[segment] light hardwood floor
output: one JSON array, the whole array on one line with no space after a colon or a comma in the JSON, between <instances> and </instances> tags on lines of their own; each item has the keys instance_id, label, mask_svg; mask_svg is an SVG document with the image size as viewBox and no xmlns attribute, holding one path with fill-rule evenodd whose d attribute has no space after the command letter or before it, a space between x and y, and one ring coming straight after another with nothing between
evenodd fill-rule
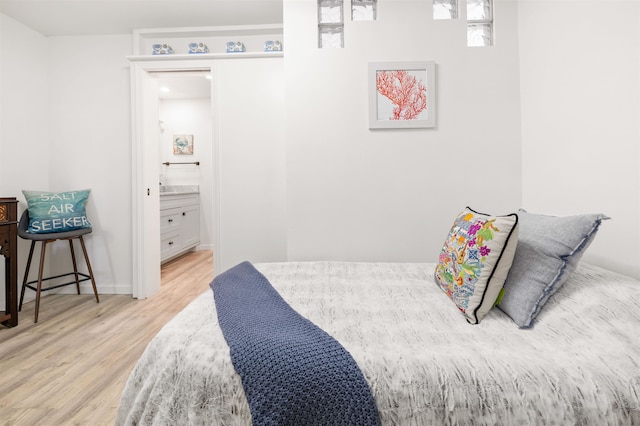
<instances>
[{"instance_id":1,"label":"light hardwood floor","mask_svg":"<svg viewBox=\"0 0 640 426\"><path fill-rule=\"evenodd\" d=\"M197 251L164 265L162 269L162 285L159 292L146 300L137 300L128 295L100 295L100 304L96 303L93 294L73 295L51 295L42 299L40 304L39 323L33 324L35 302L25 303L19 317L19 325L13 329L0 326L0 425L113 425L121 392L131 370L148 343L164 324L196 297L207 290L213 276L213 261L211 251Z\"/></svg>"}]
</instances>

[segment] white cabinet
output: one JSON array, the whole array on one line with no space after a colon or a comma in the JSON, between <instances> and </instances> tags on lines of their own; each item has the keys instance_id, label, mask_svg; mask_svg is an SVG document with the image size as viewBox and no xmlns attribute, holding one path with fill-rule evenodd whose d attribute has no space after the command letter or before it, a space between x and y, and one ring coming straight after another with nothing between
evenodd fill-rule
<instances>
[{"instance_id":1,"label":"white cabinet","mask_svg":"<svg viewBox=\"0 0 640 426\"><path fill-rule=\"evenodd\" d=\"M197 205L185 205L182 212L182 231L181 229L183 247L193 247L200 243L200 217L199 206Z\"/></svg>"},{"instance_id":2,"label":"white cabinet","mask_svg":"<svg viewBox=\"0 0 640 426\"><path fill-rule=\"evenodd\" d=\"M161 262L165 262L194 248L200 243L200 220L199 197L199 193L183 194L170 193L161 195L160 199L161 243Z\"/></svg>"}]
</instances>

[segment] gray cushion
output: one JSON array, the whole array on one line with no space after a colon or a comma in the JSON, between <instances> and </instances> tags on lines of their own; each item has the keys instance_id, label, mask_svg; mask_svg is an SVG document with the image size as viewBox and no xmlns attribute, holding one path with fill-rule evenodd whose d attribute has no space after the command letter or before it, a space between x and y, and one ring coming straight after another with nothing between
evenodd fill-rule
<instances>
[{"instance_id":1,"label":"gray cushion","mask_svg":"<svg viewBox=\"0 0 640 426\"><path fill-rule=\"evenodd\" d=\"M517 325L523 328L532 327L535 319L548 299L558 290L577 266L581 257L594 238L601 221L609 218L601 214L594 214L560 217L532 214L520 209L518 213L520 229L515 255L504 286L504 295L498 306L503 311L510 316Z\"/></svg>"},{"instance_id":2,"label":"gray cushion","mask_svg":"<svg viewBox=\"0 0 640 426\"><path fill-rule=\"evenodd\" d=\"M21 238L34 241L43 241L59 239L72 238L87 234L92 232L92 228L84 228L63 232L54 233L36 234L32 234L28 232L29 223L30 223L29 211L25 210L22 215L18 227L18 234Z\"/></svg>"}]
</instances>

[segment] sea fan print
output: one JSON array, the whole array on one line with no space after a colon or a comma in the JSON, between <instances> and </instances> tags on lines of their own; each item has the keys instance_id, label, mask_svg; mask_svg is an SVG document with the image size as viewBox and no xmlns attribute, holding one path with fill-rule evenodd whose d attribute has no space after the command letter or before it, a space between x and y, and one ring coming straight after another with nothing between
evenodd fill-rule
<instances>
[{"instance_id":1,"label":"sea fan print","mask_svg":"<svg viewBox=\"0 0 640 426\"><path fill-rule=\"evenodd\" d=\"M376 89L379 94L390 100L393 105L392 115L387 119L392 120L413 120L418 118L421 112L427 108L427 89L424 82L409 72L404 70L385 70L376 72Z\"/></svg>"}]
</instances>

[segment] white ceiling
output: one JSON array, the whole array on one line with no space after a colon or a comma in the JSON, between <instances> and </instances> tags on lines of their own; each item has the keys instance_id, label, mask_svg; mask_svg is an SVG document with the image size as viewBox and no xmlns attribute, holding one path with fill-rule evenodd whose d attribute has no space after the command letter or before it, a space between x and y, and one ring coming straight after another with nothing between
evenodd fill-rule
<instances>
[{"instance_id":1,"label":"white ceiling","mask_svg":"<svg viewBox=\"0 0 640 426\"><path fill-rule=\"evenodd\" d=\"M198 27L273 24L281 24L283 20L283 7L282 0L100 0L0 0L0 12L47 36L103 34L126 34L135 29L181 27Z\"/></svg>"}]
</instances>

